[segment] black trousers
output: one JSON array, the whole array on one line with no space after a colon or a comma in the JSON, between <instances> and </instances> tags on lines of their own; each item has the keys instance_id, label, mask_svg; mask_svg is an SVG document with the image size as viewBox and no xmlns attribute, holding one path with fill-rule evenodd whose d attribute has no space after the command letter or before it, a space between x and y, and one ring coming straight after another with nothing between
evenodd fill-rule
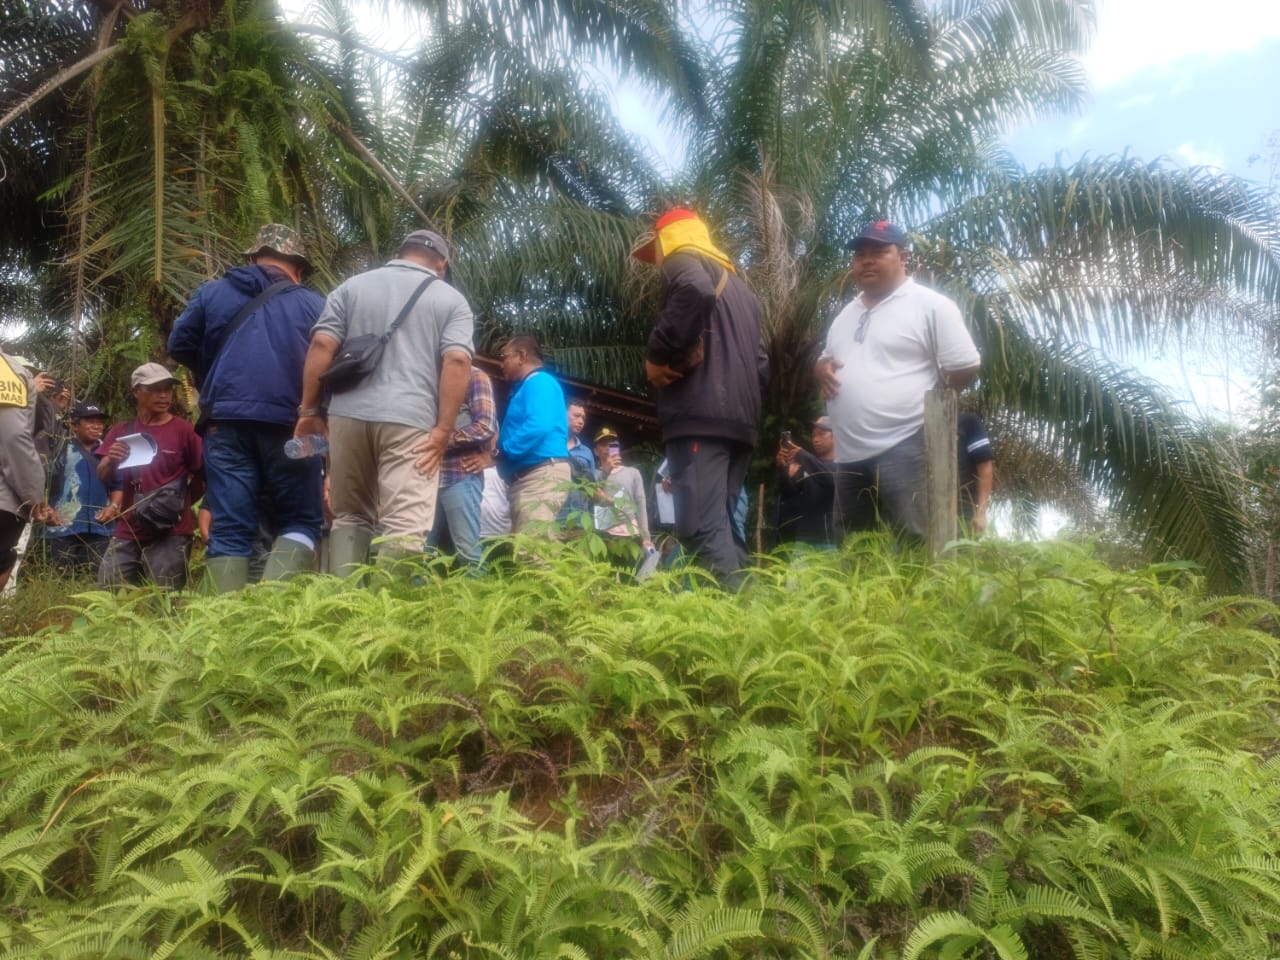
<instances>
[{"instance_id":1,"label":"black trousers","mask_svg":"<svg viewBox=\"0 0 1280 960\"><path fill-rule=\"evenodd\" d=\"M82 534L72 534L56 537L46 537L45 543L48 548L48 560L51 567L60 574L96 574L110 541L110 537L106 535Z\"/></svg>"},{"instance_id":2,"label":"black trousers","mask_svg":"<svg viewBox=\"0 0 1280 960\"><path fill-rule=\"evenodd\" d=\"M674 497L676 534L684 550L713 573L724 588L735 591L742 585L749 559L745 543L736 536L732 521L733 513L748 471L752 450L750 445L720 438L682 438L666 442L666 453Z\"/></svg>"},{"instance_id":3,"label":"black trousers","mask_svg":"<svg viewBox=\"0 0 1280 960\"><path fill-rule=\"evenodd\" d=\"M27 522L16 514L6 511L0 511L0 575L7 573L13 569L18 557L16 547Z\"/></svg>"}]
</instances>

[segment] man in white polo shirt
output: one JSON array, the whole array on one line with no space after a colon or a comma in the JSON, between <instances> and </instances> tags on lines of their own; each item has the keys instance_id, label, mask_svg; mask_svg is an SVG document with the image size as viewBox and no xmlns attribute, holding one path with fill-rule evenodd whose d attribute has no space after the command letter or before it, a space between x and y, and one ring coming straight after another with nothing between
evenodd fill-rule
<instances>
[{"instance_id":1,"label":"man in white polo shirt","mask_svg":"<svg viewBox=\"0 0 1280 960\"><path fill-rule=\"evenodd\" d=\"M924 538L927 522L923 428L925 392L942 384L961 391L977 377L981 359L955 302L915 282L907 276L906 233L886 220L869 223L848 245L853 252L852 275L860 294L833 319L824 349L815 366L815 375L825 398L834 435L836 470L834 529L844 534L873 527L878 519L914 538Z\"/></svg>"}]
</instances>

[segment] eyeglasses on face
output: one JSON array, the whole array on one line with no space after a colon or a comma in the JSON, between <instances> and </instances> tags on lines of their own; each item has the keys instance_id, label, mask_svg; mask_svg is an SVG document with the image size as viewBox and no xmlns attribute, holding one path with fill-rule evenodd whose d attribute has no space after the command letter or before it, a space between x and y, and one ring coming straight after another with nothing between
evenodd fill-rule
<instances>
[{"instance_id":1,"label":"eyeglasses on face","mask_svg":"<svg viewBox=\"0 0 1280 960\"><path fill-rule=\"evenodd\" d=\"M855 331L854 338L855 342L862 344L865 340L870 318L870 311L868 310L863 312Z\"/></svg>"}]
</instances>

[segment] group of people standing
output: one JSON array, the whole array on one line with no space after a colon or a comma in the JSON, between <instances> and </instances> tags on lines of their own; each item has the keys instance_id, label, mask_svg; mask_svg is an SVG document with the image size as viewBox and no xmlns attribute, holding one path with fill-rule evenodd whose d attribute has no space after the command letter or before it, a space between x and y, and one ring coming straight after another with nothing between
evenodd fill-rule
<instances>
[{"instance_id":1,"label":"group of people standing","mask_svg":"<svg viewBox=\"0 0 1280 960\"><path fill-rule=\"evenodd\" d=\"M84 520L112 533L98 572L104 585L149 578L180 587L195 523L190 505L203 494L209 579L222 592L247 584L254 552L268 546L263 576L271 580L316 567L315 550L328 529L327 571L341 575L368 561L391 563L447 537L463 561L478 569L486 472L502 480L514 532L555 534L577 522L652 549L639 473L622 463L617 433L602 427L589 447L582 438L586 413L547 371L538 338L520 333L506 340L497 359L511 391L500 424L489 377L473 363L473 315L465 297L449 283L449 245L434 230L411 231L391 261L347 279L325 299L303 284L313 267L295 230L274 223L261 228L242 265L200 286L176 322L168 343L169 355L189 368L201 399L198 425L172 415L177 378L163 364L145 363L132 376L136 416L106 431L100 407L81 404L70 416L76 456L68 459L81 503L102 503ZM830 540L883 519L912 536L924 535L923 393L940 382L960 390L977 375L980 360L956 304L906 276L906 234L884 220L867 226L850 243L859 295L835 317L815 372L829 411L815 426L815 455L786 448L778 454L788 481L822 473L831 480ZM645 370L653 389L666 456L665 483L674 499L674 531L685 551L730 590L740 586L748 566L747 546L733 519L756 444L769 371L759 300L695 211L680 207L666 212L632 249L632 256L660 271L662 302L647 343ZM45 481L8 442L0 477L0 546L24 519L67 521L44 497ZM6 412L30 407L18 366L5 359L12 377L0 378L0 431L16 438L26 427ZM142 443L154 448L149 459L137 459Z\"/></svg>"}]
</instances>

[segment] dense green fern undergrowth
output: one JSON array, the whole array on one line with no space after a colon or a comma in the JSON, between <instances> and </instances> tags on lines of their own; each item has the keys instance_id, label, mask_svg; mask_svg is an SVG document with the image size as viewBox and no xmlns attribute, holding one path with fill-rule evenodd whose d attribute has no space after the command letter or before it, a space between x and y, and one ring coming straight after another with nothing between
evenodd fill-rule
<instances>
[{"instance_id":1,"label":"dense green fern undergrowth","mask_svg":"<svg viewBox=\"0 0 1280 960\"><path fill-rule=\"evenodd\" d=\"M952 563L930 569L867 538L830 557L770 563L750 592L735 598L669 581L619 586L610 567L572 558L481 580L430 575L418 586L387 577L366 589L324 577L172 606L160 595L88 596L75 624L0 647L0 952L13 958L605 958L830 957L885 958L1265 958L1280 955L1280 768L1277 752L1277 641L1259 628L1275 611L1256 601L1204 597L1191 574L1175 566L1119 574L1067 545L967 546Z\"/></svg>"}]
</instances>

